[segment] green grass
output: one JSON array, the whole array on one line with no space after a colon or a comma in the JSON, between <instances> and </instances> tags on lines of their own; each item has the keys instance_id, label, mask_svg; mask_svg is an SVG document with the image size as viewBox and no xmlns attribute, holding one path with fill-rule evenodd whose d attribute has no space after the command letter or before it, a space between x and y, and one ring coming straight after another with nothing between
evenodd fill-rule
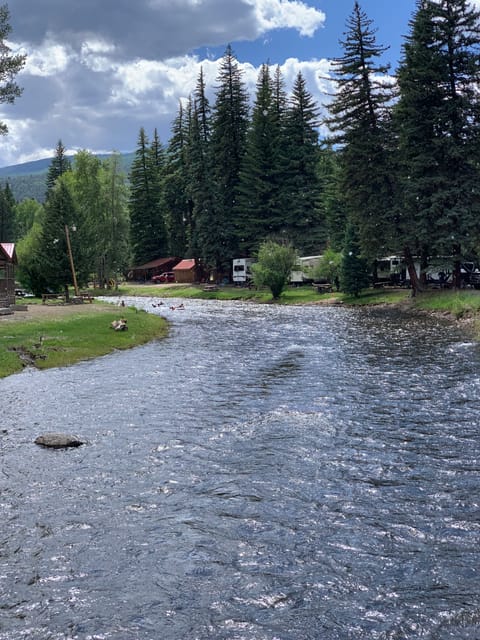
<instances>
[{"instance_id":1,"label":"green grass","mask_svg":"<svg viewBox=\"0 0 480 640\"><path fill-rule=\"evenodd\" d=\"M423 310L435 312L448 312L458 318L479 313L480 309L480 291L474 290L463 290L459 291L447 290L433 291L423 293L417 296L414 301L414 307Z\"/></svg>"},{"instance_id":2,"label":"green grass","mask_svg":"<svg viewBox=\"0 0 480 640\"><path fill-rule=\"evenodd\" d=\"M352 295L342 294L338 294L339 299L344 303L348 305L362 306L363 305L396 305L401 303L410 298L410 291L406 289L391 288L393 289L383 288L385 289L365 289L356 297Z\"/></svg>"},{"instance_id":3,"label":"green grass","mask_svg":"<svg viewBox=\"0 0 480 640\"><path fill-rule=\"evenodd\" d=\"M165 320L155 315L129 308L122 308L121 313L118 308L106 306L104 310L91 313L78 312L70 316L63 316L55 319L15 321L0 323L0 379L22 370L26 357L29 364L34 364L37 368L44 369L70 365L79 361L105 355L119 349L127 349L165 336L169 330ZM120 317L126 318L129 326L128 331L116 332L110 327L111 321Z\"/></svg>"}]
</instances>

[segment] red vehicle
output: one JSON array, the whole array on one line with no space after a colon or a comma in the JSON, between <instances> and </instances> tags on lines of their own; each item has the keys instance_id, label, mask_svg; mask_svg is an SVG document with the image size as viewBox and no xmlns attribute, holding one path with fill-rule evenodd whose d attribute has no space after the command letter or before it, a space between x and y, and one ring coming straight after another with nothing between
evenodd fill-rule
<instances>
[{"instance_id":1,"label":"red vehicle","mask_svg":"<svg viewBox=\"0 0 480 640\"><path fill-rule=\"evenodd\" d=\"M152 282L155 283L170 283L175 282L175 276L174 272L164 272L164 273L152 277Z\"/></svg>"}]
</instances>

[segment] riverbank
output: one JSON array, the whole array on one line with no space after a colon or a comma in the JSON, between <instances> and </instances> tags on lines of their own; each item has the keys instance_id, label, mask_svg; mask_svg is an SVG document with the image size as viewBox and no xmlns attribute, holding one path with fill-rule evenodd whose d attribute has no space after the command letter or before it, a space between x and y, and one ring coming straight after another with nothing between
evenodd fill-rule
<instances>
[{"instance_id":1,"label":"riverbank","mask_svg":"<svg viewBox=\"0 0 480 640\"><path fill-rule=\"evenodd\" d=\"M71 365L81 361L105 355L119 349L128 349L166 336L168 332L168 323L161 317L131 308L117 306L106 303L96 302L92 304L74 305L56 305L28 304L26 310L19 310L10 315L0 317L0 378L17 373L27 366L31 366L41 369ZM112 321L123 318L127 321L128 331L115 331L111 326Z\"/></svg>"}]
</instances>

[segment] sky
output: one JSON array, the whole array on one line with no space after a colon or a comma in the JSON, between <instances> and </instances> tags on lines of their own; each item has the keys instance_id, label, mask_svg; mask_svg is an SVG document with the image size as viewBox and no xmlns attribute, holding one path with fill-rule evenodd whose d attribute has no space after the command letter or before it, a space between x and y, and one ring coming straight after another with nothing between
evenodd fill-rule
<instances>
[{"instance_id":1,"label":"sky","mask_svg":"<svg viewBox=\"0 0 480 640\"><path fill-rule=\"evenodd\" d=\"M9 6L11 31L7 44L13 52L27 54L26 66L16 78L24 93L12 105L0 104L0 121L7 123L10 132L0 139L0 167L51 157L59 139L71 154L83 148L95 153L127 152L135 149L141 126L151 140L156 127L162 142L167 145L172 122L178 112L179 101L189 98L202 67L210 100L214 101L218 65L229 43L240 64L251 98L261 63L280 66L288 91L299 71L304 75L308 89L321 109L333 87L328 80L330 60L343 52L338 41L343 37L347 19L353 12L354 0L81 0L5 0ZM396 69L401 53L401 46L415 8L415 0L360 0L361 8L373 22L379 44L390 47L384 58Z\"/></svg>"}]
</instances>

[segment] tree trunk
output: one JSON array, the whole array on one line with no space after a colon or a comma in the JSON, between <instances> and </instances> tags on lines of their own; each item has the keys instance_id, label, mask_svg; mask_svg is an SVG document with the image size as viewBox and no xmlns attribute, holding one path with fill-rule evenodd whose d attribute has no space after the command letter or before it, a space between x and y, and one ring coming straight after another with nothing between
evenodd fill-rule
<instances>
[{"instance_id":1,"label":"tree trunk","mask_svg":"<svg viewBox=\"0 0 480 640\"><path fill-rule=\"evenodd\" d=\"M414 297L417 292L423 291L423 287L421 285L416 271L414 262L409 246L406 245L404 248L404 257L410 279L412 290L412 297Z\"/></svg>"}]
</instances>

